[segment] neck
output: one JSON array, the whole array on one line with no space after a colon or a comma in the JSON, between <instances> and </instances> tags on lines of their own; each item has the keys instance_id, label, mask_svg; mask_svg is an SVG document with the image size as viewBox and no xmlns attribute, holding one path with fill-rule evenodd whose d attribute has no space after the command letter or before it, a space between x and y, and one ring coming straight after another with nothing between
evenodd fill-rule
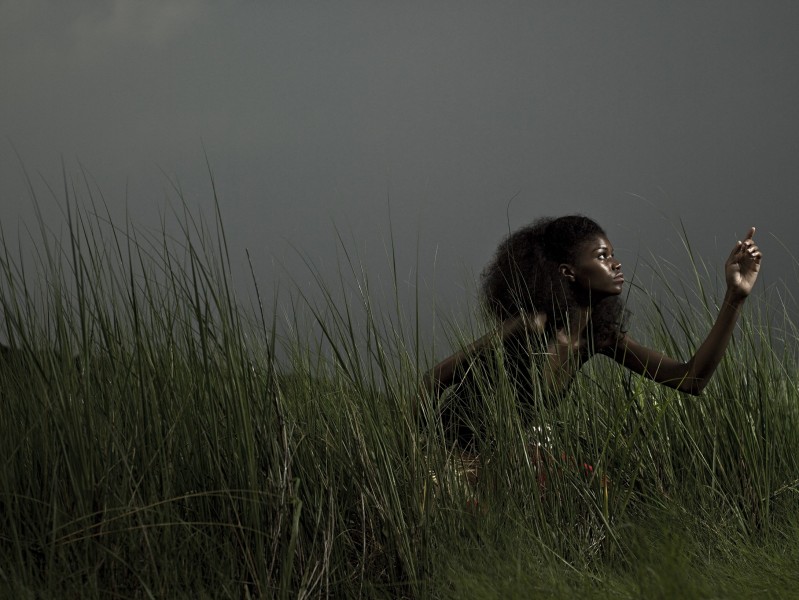
<instances>
[{"instance_id":1,"label":"neck","mask_svg":"<svg viewBox=\"0 0 799 600\"><path fill-rule=\"evenodd\" d=\"M579 343L590 321L592 311L590 306L579 306L569 311L569 320L562 332L571 343Z\"/></svg>"},{"instance_id":2,"label":"neck","mask_svg":"<svg viewBox=\"0 0 799 600\"><path fill-rule=\"evenodd\" d=\"M584 346L585 332L591 319L591 306L581 306L569 310L567 323L556 331L555 339L547 345L548 359L544 372L545 385L548 391L560 394L568 388L576 372L585 359Z\"/></svg>"}]
</instances>

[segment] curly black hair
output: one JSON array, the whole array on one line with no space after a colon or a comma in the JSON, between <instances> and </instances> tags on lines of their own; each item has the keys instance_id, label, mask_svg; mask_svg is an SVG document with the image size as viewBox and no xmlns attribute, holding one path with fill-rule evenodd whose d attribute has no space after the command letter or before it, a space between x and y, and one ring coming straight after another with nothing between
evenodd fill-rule
<instances>
[{"instance_id":1,"label":"curly black hair","mask_svg":"<svg viewBox=\"0 0 799 600\"><path fill-rule=\"evenodd\" d=\"M604 231L593 219L580 215L570 215L557 218L541 218L509 235L499 245L493 258L481 273L481 297L487 312L500 322L519 315L545 314L548 331L552 332L563 327L578 303L573 287L565 282L559 271L559 265L574 262L581 244L599 235L606 236ZM600 351L614 346L623 330L625 313L620 297L611 296L602 299L592 306L591 319L591 336L595 350Z\"/></svg>"}]
</instances>

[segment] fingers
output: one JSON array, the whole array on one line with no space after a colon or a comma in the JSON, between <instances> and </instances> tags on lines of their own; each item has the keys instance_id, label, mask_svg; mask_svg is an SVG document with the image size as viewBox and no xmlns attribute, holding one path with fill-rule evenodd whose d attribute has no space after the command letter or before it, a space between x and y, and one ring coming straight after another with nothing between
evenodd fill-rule
<instances>
[{"instance_id":1,"label":"fingers","mask_svg":"<svg viewBox=\"0 0 799 600\"><path fill-rule=\"evenodd\" d=\"M762 257L762 254L753 239L756 229L755 227L751 227L748 232L743 241L738 241L731 253L731 258L736 257L742 258L747 257L753 258L759 262Z\"/></svg>"},{"instance_id":2,"label":"fingers","mask_svg":"<svg viewBox=\"0 0 799 600\"><path fill-rule=\"evenodd\" d=\"M746 238L743 242L739 242L738 247L738 251L742 257L747 257L759 262L762 258L762 253L759 248L754 242L751 237L755 228L750 229L750 236Z\"/></svg>"}]
</instances>

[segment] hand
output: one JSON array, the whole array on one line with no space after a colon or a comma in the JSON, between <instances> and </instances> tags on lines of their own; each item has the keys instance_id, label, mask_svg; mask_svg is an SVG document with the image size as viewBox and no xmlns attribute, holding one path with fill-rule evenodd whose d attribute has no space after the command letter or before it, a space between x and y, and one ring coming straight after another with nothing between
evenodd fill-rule
<instances>
[{"instance_id":1,"label":"hand","mask_svg":"<svg viewBox=\"0 0 799 600\"><path fill-rule=\"evenodd\" d=\"M725 265L725 273L728 290L739 298L744 298L749 295L757 278L762 258L762 253L754 242L753 238L755 231L755 227L751 227L744 241L739 241L733 249Z\"/></svg>"}]
</instances>

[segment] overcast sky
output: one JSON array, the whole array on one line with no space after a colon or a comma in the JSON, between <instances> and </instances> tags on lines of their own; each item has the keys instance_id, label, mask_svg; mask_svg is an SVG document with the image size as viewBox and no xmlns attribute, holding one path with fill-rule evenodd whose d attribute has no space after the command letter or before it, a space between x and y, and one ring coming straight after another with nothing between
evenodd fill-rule
<instances>
[{"instance_id":1,"label":"overcast sky","mask_svg":"<svg viewBox=\"0 0 799 600\"><path fill-rule=\"evenodd\" d=\"M233 259L246 274L244 248L249 249L261 286L270 287L282 266L304 279L293 246L334 276L331 258L338 228L376 278L388 275L389 208L403 277L418 267L426 291L434 288L440 302L457 304L504 234L538 216L582 212L600 221L624 263L652 253L669 259L677 254L679 220L701 253L721 265L733 243L753 224L765 253L764 283L796 279L796 268L779 242L794 246L799 218L799 3L770 1L466 2L306 2L175 0L0 0L0 216L7 239L34 218L17 154L35 180L53 228L63 217L42 191L45 182L60 188L62 159L72 177L87 169L116 215L128 214L143 227L155 227L167 209L168 177L179 182L192 206L211 217L210 187L204 152L215 175Z\"/></svg>"}]
</instances>

